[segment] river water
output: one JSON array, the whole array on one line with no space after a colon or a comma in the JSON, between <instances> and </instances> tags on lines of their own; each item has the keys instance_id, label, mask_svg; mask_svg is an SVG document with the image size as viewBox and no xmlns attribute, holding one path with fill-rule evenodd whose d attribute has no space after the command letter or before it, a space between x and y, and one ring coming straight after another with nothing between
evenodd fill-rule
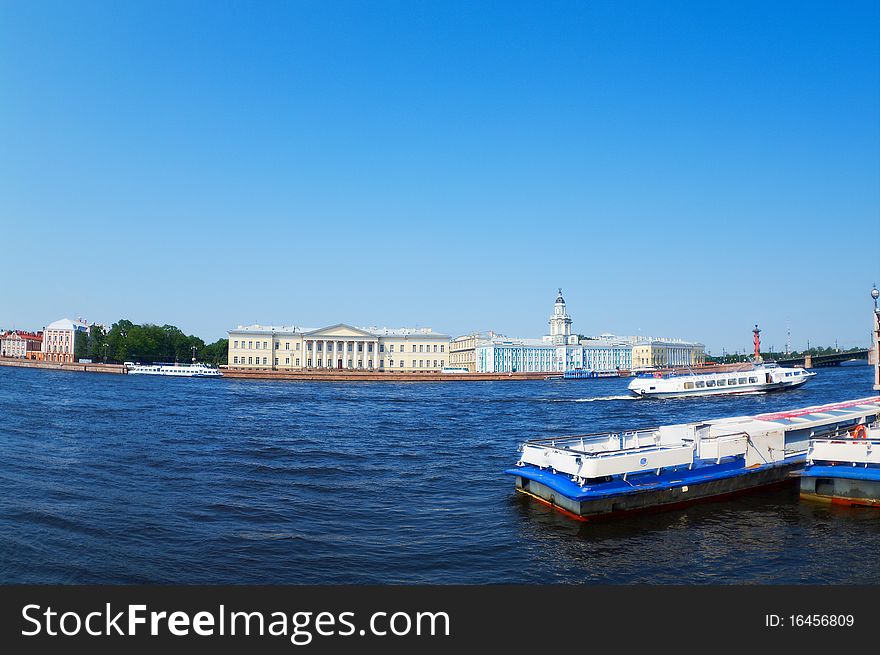
<instances>
[{"instance_id":1,"label":"river water","mask_svg":"<svg viewBox=\"0 0 880 655\"><path fill-rule=\"evenodd\" d=\"M709 399L631 400L621 379L513 382L348 383L181 379L77 373L0 367L0 583L877 583L880 579L880 510L841 509L799 501L795 486L695 505L688 508L597 523L578 523L513 492L513 479L501 473L517 460L517 445L528 438L757 413L870 396L872 370L865 365L823 369L801 389L776 394Z\"/></svg>"}]
</instances>

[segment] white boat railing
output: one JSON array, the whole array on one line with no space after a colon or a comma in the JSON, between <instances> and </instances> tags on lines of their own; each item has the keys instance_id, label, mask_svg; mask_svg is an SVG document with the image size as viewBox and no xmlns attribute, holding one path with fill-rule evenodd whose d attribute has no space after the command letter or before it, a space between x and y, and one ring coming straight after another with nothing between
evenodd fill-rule
<instances>
[{"instance_id":1,"label":"white boat railing","mask_svg":"<svg viewBox=\"0 0 880 655\"><path fill-rule=\"evenodd\" d=\"M872 439L845 437L832 438L812 439L807 452L807 460L809 464L813 464L817 461L824 461L838 463L865 464L880 464L880 439Z\"/></svg>"}]
</instances>

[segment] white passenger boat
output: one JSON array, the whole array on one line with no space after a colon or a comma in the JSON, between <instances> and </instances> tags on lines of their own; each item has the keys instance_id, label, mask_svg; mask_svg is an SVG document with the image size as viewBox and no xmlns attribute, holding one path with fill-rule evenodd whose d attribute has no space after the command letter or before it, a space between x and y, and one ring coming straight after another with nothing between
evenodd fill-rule
<instances>
[{"instance_id":1,"label":"white passenger boat","mask_svg":"<svg viewBox=\"0 0 880 655\"><path fill-rule=\"evenodd\" d=\"M630 391L640 397L674 398L679 397L744 394L768 392L799 387L816 374L799 367L785 368L773 363L764 364L760 352L760 330L756 324L753 333L754 353L752 359L752 363L733 367L723 366L709 372L694 372L690 370L683 374L674 371L668 372L656 372L643 374L628 385Z\"/></svg>"},{"instance_id":2,"label":"white passenger boat","mask_svg":"<svg viewBox=\"0 0 880 655\"><path fill-rule=\"evenodd\" d=\"M202 363L184 364L177 364L163 363L146 365L132 362L125 362L125 366L128 374L151 375L183 377L221 377L222 374L219 369L208 366Z\"/></svg>"},{"instance_id":3,"label":"white passenger boat","mask_svg":"<svg viewBox=\"0 0 880 655\"><path fill-rule=\"evenodd\" d=\"M679 397L740 394L768 392L799 387L816 374L799 367L789 368L770 363L750 365L736 369L727 369L709 372L673 372L645 374L633 380L628 386L629 390L638 397L674 398Z\"/></svg>"}]
</instances>

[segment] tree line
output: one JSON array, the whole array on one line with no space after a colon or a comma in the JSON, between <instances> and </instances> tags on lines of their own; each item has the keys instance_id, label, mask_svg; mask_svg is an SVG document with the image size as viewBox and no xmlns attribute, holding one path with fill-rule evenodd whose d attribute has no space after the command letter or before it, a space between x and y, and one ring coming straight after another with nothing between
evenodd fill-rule
<instances>
[{"instance_id":1,"label":"tree line","mask_svg":"<svg viewBox=\"0 0 880 655\"><path fill-rule=\"evenodd\" d=\"M102 361L121 363L127 361L135 361L145 363L174 362L179 363L190 362L195 355L197 361L217 365L227 363L228 349L228 340L224 338L208 344L195 335L187 335L174 325L136 324L128 320L122 319L112 324L111 328L106 331L99 326L93 325L88 333L76 332L74 354L77 359L90 359L95 362Z\"/></svg>"}]
</instances>

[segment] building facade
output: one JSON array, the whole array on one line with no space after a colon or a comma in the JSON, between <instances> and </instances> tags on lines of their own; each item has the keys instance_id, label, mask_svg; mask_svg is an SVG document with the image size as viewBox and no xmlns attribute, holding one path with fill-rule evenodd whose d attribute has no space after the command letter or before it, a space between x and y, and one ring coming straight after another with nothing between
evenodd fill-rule
<instances>
[{"instance_id":1,"label":"building facade","mask_svg":"<svg viewBox=\"0 0 880 655\"><path fill-rule=\"evenodd\" d=\"M630 371L634 369L695 366L705 363L704 344L672 339L661 339L619 336L607 333L594 338L581 338L572 333L572 318L568 315L565 301L559 288L549 323L549 334L540 339L512 339L491 333L476 333L459 337L453 341L451 364L466 366L475 372L541 372L556 373L580 369L598 372Z\"/></svg>"},{"instance_id":2,"label":"building facade","mask_svg":"<svg viewBox=\"0 0 880 655\"><path fill-rule=\"evenodd\" d=\"M80 319L73 321L66 318L54 322L44 328L41 349L42 358L46 361L55 362L75 362L75 343L78 334L85 335L89 334L89 325Z\"/></svg>"},{"instance_id":3,"label":"building facade","mask_svg":"<svg viewBox=\"0 0 880 655\"><path fill-rule=\"evenodd\" d=\"M486 373L540 372L556 371L558 361L557 346L549 345L540 340L529 340L525 339L513 340L498 338L487 344L476 345L475 352L476 359L475 366L477 372Z\"/></svg>"},{"instance_id":4,"label":"building facade","mask_svg":"<svg viewBox=\"0 0 880 655\"><path fill-rule=\"evenodd\" d=\"M700 343L671 339L653 339L649 338L635 343L632 348L632 368L636 369L655 368L666 368L700 366L705 364L705 346Z\"/></svg>"},{"instance_id":5,"label":"building facade","mask_svg":"<svg viewBox=\"0 0 880 655\"><path fill-rule=\"evenodd\" d=\"M42 342L42 334L16 331L0 334L0 356L7 357L37 359L37 353L40 353Z\"/></svg>"},{"instance_id":6,"label":"building facade","mask_svg":"<svg viewBox=\"0 0 880 655\"><path fill-rule=\"evenodd\" d=\"M322 369L412 372L436 372L448 364L450 337L425 328L419 329L358 328L343 323L319 329L303 329L293 326L242 326L229 332L228 367L235 368L290 370Z\"/></svg>"}]
</instances>

